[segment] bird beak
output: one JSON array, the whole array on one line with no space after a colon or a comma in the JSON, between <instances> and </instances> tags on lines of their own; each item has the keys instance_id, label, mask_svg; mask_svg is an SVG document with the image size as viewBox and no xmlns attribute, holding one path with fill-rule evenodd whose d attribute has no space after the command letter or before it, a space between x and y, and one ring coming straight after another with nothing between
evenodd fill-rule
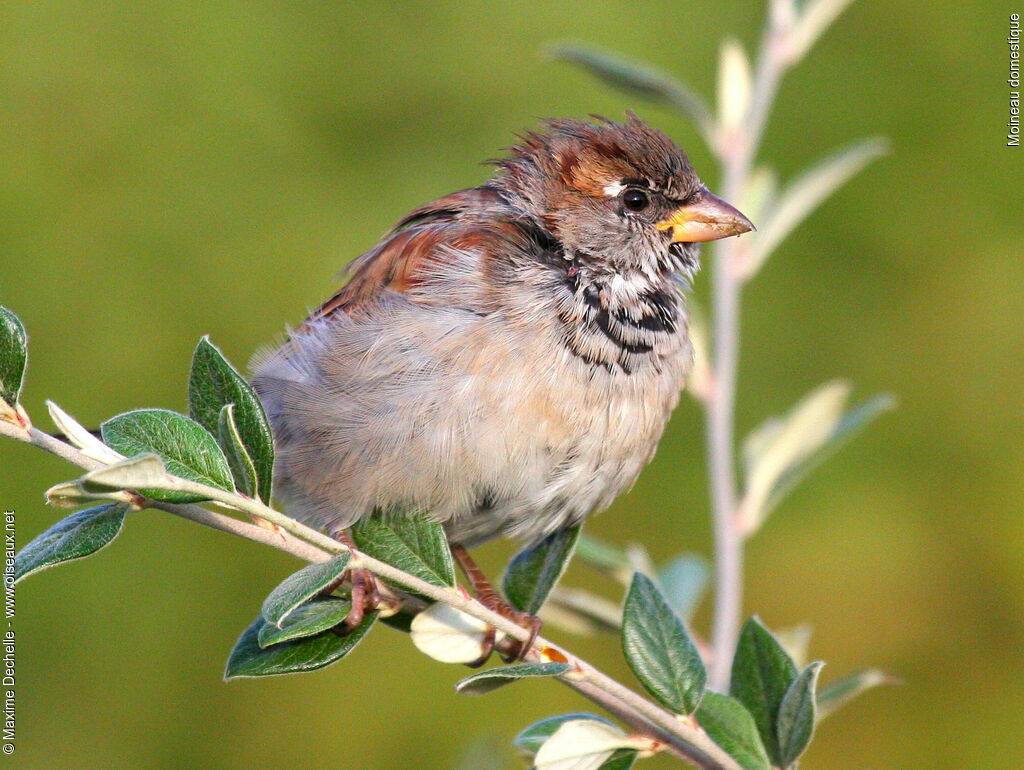
<instances>
[{"instance_id":1,"label":"bird beak","mask_svg":"<svg viewBox=\"0 0 1024 770\"><path fill-rule=\"evenodd\" d=\"M691 196L685 205L679 207L666 219L656 224L657 229L661 231L672 230L672 242L705 242L742 234L755 229L752 223L738 210L718 197L704 189Z\"/></svg>"}]
</instances>

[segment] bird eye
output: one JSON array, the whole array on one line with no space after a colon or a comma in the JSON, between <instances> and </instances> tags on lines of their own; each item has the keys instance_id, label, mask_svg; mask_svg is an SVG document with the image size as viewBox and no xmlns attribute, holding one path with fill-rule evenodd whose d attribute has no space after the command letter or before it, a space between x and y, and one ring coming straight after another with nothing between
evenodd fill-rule
<instances>
[{"instance_id":1,"label":"bird eye","mask_svg":"<svg viewBox=\"0 0 1024 770\"><path fill-rule=\"evenodd\" d=\"M632 211L640 211L646 208L650 202L647 193L639 189L633 188L629 188L623 194L622 199L626 208Z\"/></svg>"}]
</instances>

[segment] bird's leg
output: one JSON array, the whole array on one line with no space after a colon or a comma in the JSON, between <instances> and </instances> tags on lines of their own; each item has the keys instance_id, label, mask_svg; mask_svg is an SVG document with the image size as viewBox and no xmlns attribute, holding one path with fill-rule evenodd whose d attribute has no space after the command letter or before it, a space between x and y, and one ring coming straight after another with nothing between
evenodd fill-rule
<instances>
[{"instance_id":1,"label":"bird's leg","mask_svg":"<svg viewBox=\"0 0 1024 770\"><path fill-rule=\"evenodd\" d=\"M510 648L509 652L501 656L506 663L524 659L540 632L542 621L536 616L514 609L500 596L464 547L458 544L451 544L451 552L472 587L477 600L487 608L525 628L530 634L526 642L518 642ZM480 658L469 665L475 667L482 665L489 657L494 648L495 640L495 629L490 627L483 641L484 651Z\"/></svg>"},{"instance_id":2,"label":"bird's leg","mask_svg":"<svg viewBox=\"0 0 1024 770\"><path fill-rule=\"evenodd\" d=\"M380 603L380 591L376 576L367 569L358 568L347 570L335 581L324 589L322 595L329 595L347 580L351 583L350 597L351 601L351 608L343 623L346 630L351 630L360 624L367 613L376 610ZM356 545L347 530L339 530L331 535L338 541L352 550L356 550Z\"/></svg>"}]
</instances>

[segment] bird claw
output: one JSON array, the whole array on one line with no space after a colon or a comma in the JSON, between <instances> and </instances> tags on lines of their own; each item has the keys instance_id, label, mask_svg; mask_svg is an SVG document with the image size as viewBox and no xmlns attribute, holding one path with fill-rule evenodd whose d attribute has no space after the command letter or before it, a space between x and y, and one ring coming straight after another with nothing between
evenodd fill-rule
<instances>
[{"instance_id":1,"label":"bird claw","mask_svg":"<svg viewBox=\"0 0 1024 770\"><path fill-rule=\"evenodd\" d=\"M472 586L477 599L481 604L497 614L526 629L530 633L525 641L512 640L507 649L499 652L504 662L520 661L524 659L538 637L543 622L536 616L513 608L497 593L465 548L458 544L452 544L452 554ZM480 657L468 665L472 667L479 667L487 661L496 647L496 629L489 626L482 642L482 652Z\"/></svg>"},{"instance_id":2,"label":"bird claw","mask_svg":"<svg viewBox=\"0 0 1024 770\"><path fill-rule=\"evenodd\" d=\"M520 662L524 660L539 635L543 623L540 618L529 613L516 610L495 596L496 601L492 600L490 604L483 602L488 608L528 631L529 635L525 641L513 640L507 651L498 651L504 663Z\"/></svg>"},{"instance_id":3,"label":"bird claw","mask_svg":"<svg viewBox=\"0 0 1024 770\"><path fill-rule=\"evenodd\" d=\"M355 628L363 621L367 613L373 612L380 606L381 596L379 584L375 575L368 570L359 568L347 571L346 575L351 584L350 596L351 600L351 608L342 625L346 632Z\"/></svg>"},{"instance_id":4,"label":"bird claw","mask_svg":"<svg viewBox=\"0 0 1024 770\"><path fill-rule=\"evenodd\" d=\"M375 611L381 606L381 593L379 581L371 571L363 568L348 569L332 584L323 591L323 595L328 595L346 582L350 582L350 593L351 609L337 629L342 634L347 633L362 623L367 614ZM350 534L345 529L333 533L333 537L348 548L351 553L356 550L355 544Z\"/></svg>"},{"instance_id":5,"label":"bird claw","mask_svg":"<svg viewBox=\"0 0 1024 770\"><path fill-rule=\"evenodd\" d=\"M478 601L492 611L530 632L526 641L510 640L505 650L498 650L499 655L504 663L522 662L537 639L543 622L537 617L528 613L516 610L494 593L479 596ZM482 653L477 659L465 665L471 668L477 668L485 664L496 649L496 629L489 625L481 643Z\"/></svg>"}]
</instances>

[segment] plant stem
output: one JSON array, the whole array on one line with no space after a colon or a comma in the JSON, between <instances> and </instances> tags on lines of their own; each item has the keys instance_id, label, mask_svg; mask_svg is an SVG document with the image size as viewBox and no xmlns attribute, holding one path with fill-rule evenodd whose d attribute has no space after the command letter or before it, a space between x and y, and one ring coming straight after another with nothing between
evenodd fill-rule
<instances>
[{"instance_id":1,"label":"plant stem","mask_svg":"<svg viewBox=\"0 0 1024 770\"><path fill-rule=\"evenodd\" d=\"M698 727L665 710L609 677L585 661L542 637L538 637L528 655L530 660L550 660L549 654L555 650L572 664L572 669L559 680L641 732L663 743L666 751L696 767L708 770L741 770L738 764ZM192 492L278 525L285 532L277 532L212 511L195 504L173 504L143 498L143 506L165 511L203 525L287 552L305 561L318 562L346 549L344 545L255 500L170 475L165 488ZM491 625L511 638L524 642L529 636L529 632L459 591L429 583L361 552L354 552L352 565L368 569L389 581L402 585L419 594L451 606ZM105 465L87 456L74 447L34 428L25 428L0 420L0 434L36 446L86 470L101 468Z\"/></svg>"},{"instance_id":2,"label":"plant stem","mask_svg":"<svg viewBox=\"0 0 1024 770\"><path fill-rule=\"evenodd\" d=\"M740 307L742 280L737 258L738 248L736 239L728 239L719 243L715 251L712 297L712 333L713 347L711 388L705 401L708 461L714 536L716 590L711 639L711 666L708 685L719 691L728 691L732 656L742 614L743 535L736 521L737 493L734 462L735 428L735 405L740 333ZM722 195L726 200L739 201L744 194L782 71L780 39L786 32L779 0L773 0L762 40L747 116L735 141L719 150L723 173Z\"/></svg>"}]
</instances>

